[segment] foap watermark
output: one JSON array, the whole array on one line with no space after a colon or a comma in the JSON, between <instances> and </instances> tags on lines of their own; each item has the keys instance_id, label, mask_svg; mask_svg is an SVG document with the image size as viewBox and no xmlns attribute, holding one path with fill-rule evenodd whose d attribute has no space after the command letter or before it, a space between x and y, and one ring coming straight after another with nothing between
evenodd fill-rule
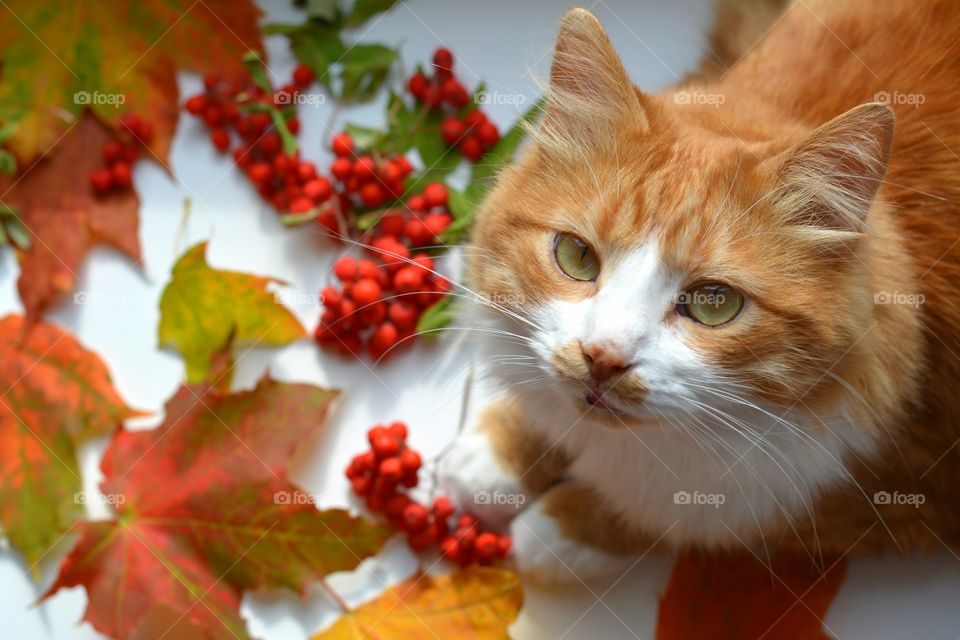
<instances>
[{"instance_id":1,"label":"foap watermark","mask_svg":"<svg viewBox=\"0 0 960 640\"><path fill-rule=\"evenodd\" d=\"M925 302L925 296L921 293L907 293L895 291L891 292L881 291L874 294L874 304L883 305L905 305L917 308Z\"/></svg>"},{"instance_id":2,"label":"foap watermark","mask_svg":"<svg viewBox=\"0 0 960 640\"><path fill-rule=\"evenodd\" d=\"M697 105L712 106L718 109L725 101L725 95L721 93L713 93L694 91L679 91L674 94L674 103L677 105Z\"/></svg>"},{"instance_id":3,"label":"foap watermark","mask_svg":"<svg viewBox=\"0 0 960 640\"><path fill-rule=\"evenodd\" d=\"M309 493L301 491L278 491L274 493L274 504L281 505L315 505L316 501L313 495Z\"/></svg>"},{"instance_id":4,"label":"foap watermark","mask_svg":"<svg viewBox=\"0 0 960 640\"><path fill-rule=\"evenodd\" d=\"M324 299L322 294L311 294L299 291L285 290L278 290L273 293L274 302L288 307L303 306L314 306L321 305Z\"/></svg>"},{"instance_id":5,"label":"foap watermark","mask_svg":"<svg viewBox=\"0 0 960 640\"><path fill-rule=\"evenodd\" d=\"M697 491L690 492L682 490L676 492L673 497L674 504L679 505L699 505L713 506L715 509L726 502L725 494L719 493L704 493Z\"/></svg>"},{"instance_id":6,"label":"foap watermark","mask_svg":"<svg viewBox=\"0 0 960 640\"><path fill-rule=\"evenodd\" d=\"M497 292L492 293L482 293L478 296L488 302L494 305L503 306L518 306L524 304L526 300L525 296L521 293Z\"/></svg>"},{"instance_id":7,"label":"foap watermark","mask_svg":"<svg viewBox=\"0 0 960 640\"><path fill-rule=\"evenodd\" d=\"M884 91L878 91L874 96L874 101L884 104L891 105L903 105L912 106L916 108L925 103L926 99L924 94L916 93L905 93L897 91L890 92Z\"/></svg>"},{"instance_id":8,"label":"foap watermark","mask_svg":"<svg viewBox=\"0 0 960 640\"><path fill-rule=\"evenodd\" d=\"M117 308L123 305L125 300L123 296L115 293L91 291L76 291L73 296L73 301L75 305L94 306L101 306Z\"/></svg>"},{"instance_id":9,"label":"foap watermark","mask_svg":"<svg viewBox=\"0 0 960 640\"><path fill-rule=\"evenodd\" d=\"M525 104L528 100L524 94L504 92L480 90L474 94L474 100L477 104L488 105L510 105L517 106Z\"/></svg>"},{"instance_id":10,"label":"foap watermark","mask_svg":"<svg viewBox=\"0 0 960 640\"><path fill-rule=\"evenodd\" d=\"M497 491L492 492L486 491L474 492L474 504L479 505L506 505L519 508L526 502L526 496L521 493L505 493Z\"/></svg>"},{"instance_id":11,"label":"foap watermark","mask_svg":"<svg viewBox=\"0 0 960 640\"><path fill-rule=\"evenodd\" d=\"M84 490L74 493L73 500L75 504L82 505L93 504L91 505L122 506L125 502L125 498L124 494L103 494L99 492L90 492Z\"/></svg>"},{"instance_id":12,"label":"foap watermark","mask_svg":"<svg viewBox=\"0 0 960 640\"><path fill-rule=\"evenodd\" d=\"M724 304L726 300L726 296L722 293L717 291L707 291L700 289L692 292L680 291L677 295L676 304L687 305L712 306L718 308Z\"/></svg>"},{"instance_id":13,"label":"foap watermark","mask_svg":"<svg viewBox=\"0 0 960 640\"><path fill-rule=\"evenodd\" d=\"M97 91L90 92L81 90L74 93L73 99L75 104L79 105L94 106L108 105L119 109L126 101L125 95L121 93L104 93Z\"/></svg>"},{"instance_id":14,"label":"foap watermark","mask_svg":"<svg viewBox=\"0 0 960 640\"><path fill-rule=\"evenodd\" d=\"M921 493L902 493L898 491L889 492L887 491L878 491L874 493L873 500L876 505L908 505L918 509L925 502L925 495Z\"/></svg>"},{"instance_id":15,"label":"foap watermark","mask_svg":"<svg viewBox=\"0 0 960 640\"><path fill-rule=\"evenodd\" d=\"M292 92L282 89L275 91L273 97L274 105L283 106L301 105L306 106L319 106L325 104L326 100L326 95L319 93L314 93Z\"/></svg>"}]
</instances>

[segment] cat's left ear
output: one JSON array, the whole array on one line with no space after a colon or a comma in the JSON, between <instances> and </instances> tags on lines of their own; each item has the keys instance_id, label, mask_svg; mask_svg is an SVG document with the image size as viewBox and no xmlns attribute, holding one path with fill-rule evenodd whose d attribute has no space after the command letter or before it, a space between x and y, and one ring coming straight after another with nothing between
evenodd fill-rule
<instances>
[{"instance_id":1,"label":"cat's left ear","mask_svg":"<svg viewBox=\"0 0 960 640\"><path fill-rule=\"evenodd\" d=\"M598 19L586 9L573 8L562 18L552 62L545 116L540 130L557 138L591 144L608 142L627 119L642 130L648 128L648 121L636 90Z\"/></svg>"},{"instance_id":2,"label":"cat's left ear","mask_svg":"<svg viewBox=\"0 0 960 640\"><path fill-rule=\"evenodd\" d=\"M783 195L779 198L782 208L797 223L833 231L860 233L887 169L893 138L895 116L889 106L878 103L868 103L853 108L823 125L776 158Z\"/></svg>"}]
</instances>

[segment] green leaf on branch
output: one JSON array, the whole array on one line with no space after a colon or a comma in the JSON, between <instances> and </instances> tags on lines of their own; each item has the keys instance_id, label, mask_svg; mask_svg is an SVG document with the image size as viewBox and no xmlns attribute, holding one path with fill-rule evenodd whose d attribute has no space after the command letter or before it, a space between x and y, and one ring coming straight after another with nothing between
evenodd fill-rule
<instances>
[{"instance_id":1,"label":"green leaf on branch","mask_svg":"<svg viewBox=\"0 0 960 640\"><path fill-rule=\"evenodd\" d=\"M424 311L419 320L416 329L417 333L425 332L425 337L436 337L436 333L451 324L455 317L459 305L455 304L455 296L450 295L446 295Z\"/></svg>"},{"instance_id":2,"label":"green leaf on branch","mask_svg":"<svg viewBox=\"0 0 960 640\"><path fill-rule=\"evenodd\" d=\"M540 114L544 104L541 98L527 110L493 148L487 151L473 167L470 180L471 185L489 181L501 167L511 162L519 146L526 134L526 125L533 122Z\"/></svg>"},{"instance_id":3,"label":"green leaf on branch","mask_svg":"<svg viewBox=\"0 0 960 640\"><path fill-rule=\"evenodd\" d=\"M336 22L338 15L337 0L295 0L295 5L305 10L309 17L324 21L330 23Z\"/></svg>"},{"instance_id":4,"label":"green leaf on branch","mask_svg":"<svg viewBox=\"0 0 960 640\"><path fill-rule=\"evenodd\" d=\"M333 79L330 70L331 65L338 62L345 53L346 48L340 36L339 27L313 20L298 25L284 24L267 24L263 31L268 34L281 34L287 36L291 50L297 59L311 69L318 80L329 90Z\"/></svg>"},{"instance_id":5,"label":"green leaf on branch","mask_svg":"<svg viewBox=\"0 0 960 640\"><path fill-rule=\"evenodd\" d=\"M348 123L344 126L344 131L352 138L355 148L362 151L367 151L381 148L386 135L383 131L370 127Z\"/></svg>"},{"instance_id":6,"label":"green leaf on branch","mask_svg":"<svg viewBox=\"0 0 960 640\"><path fill-rule=\"evenodd\" d=\"M342 65L341 74L341 98L347 100L366 101L373 98L379 90L388 76L390 69L397 57L396 50L381 44L355 44L345 52L340 61Z\"/></svg>"},{"instance_id":7,"label":"green leaf on branch","mask_svg":"<svg viewBox=\"0 0 960 640\"><path fill-rule=\"evenodd\" d=\"M361 25L375 15L388 10L397 4L398 0L356 0L353 7L352 12L347 20L347 27L356 27Z\"/></svg>"}]
</instances>

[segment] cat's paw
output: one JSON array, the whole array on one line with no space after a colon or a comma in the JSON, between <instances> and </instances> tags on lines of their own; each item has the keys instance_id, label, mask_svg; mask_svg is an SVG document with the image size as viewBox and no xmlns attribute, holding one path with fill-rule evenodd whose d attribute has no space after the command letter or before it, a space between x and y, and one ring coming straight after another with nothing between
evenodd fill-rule
<instances>
[{"instance_id":1,"label":"cat's paw","mask_svg":"<svg viewBox=\"0 0 960 640\"><path fill-rule=\"evenodd\" d=\"M497 458L488 438L481 432L471 432L460 436L442 459L439 472L439 482L441 490L448 495L457 507L476 516L488 527L503 531L511 520L522 510L529 499L520 478L506 469Z\"/></svg>"},{"instance_id":2,"label":"cat's paw","mask_svg":"<svg viewBox=\"0 0 960 640\"><path fill-rule=\"evenodd\" d=\"M628 569L630 565L629 558L613 555L581 544L564 536L557 521L543 510L542 500L537 500L511 523L510 531L514 559L518 569L526 578L543 584L580 582L611 575Z\"/></svg>"}]
</instances>

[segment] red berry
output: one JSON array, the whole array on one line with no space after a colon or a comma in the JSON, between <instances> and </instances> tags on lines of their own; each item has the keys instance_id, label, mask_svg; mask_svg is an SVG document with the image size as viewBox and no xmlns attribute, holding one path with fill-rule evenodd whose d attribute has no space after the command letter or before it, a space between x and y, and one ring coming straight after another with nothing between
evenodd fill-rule
<instances>
[{"instance_id":1,"label":"red berry","mask_svg":"<svg viewBox=\"0 0 960 640\"><path fill-rule=\"evenodd\" d=\"M451 561L459 563L461 555L457 539L453 536L446 536L439 544L439 549L442 555L446 557Z\"/></svg>"},{"instance_id":2,"label":"red berry","mask_svg":"<svg viewBox=\"0 0 960 640\"><path fill-rule=\"evenodd\" d=\"M389 236L398 237L403 233L405 221L402 215L397 213L390 213L385 215L380 219L379 226L382 233Z\"/></svg>"},{"instance_id":3,"label":"red berry","mask_svg":"<svg viewBox=\"0 0 960 640\"><path fill-rule=\"evenodd\" d=\"M464 117L464 123L467 128L471 130L479 126L487 121L487 117L479 108L474 108L467 113Z\"/></svg>"},{"instance_id":4,"label":"red berry","mask_svg":"<svg viewBox=\"0 0 960 640\"><path fill-rule=\"evenodd\" d=\"M347 157L337 157L331 165L331 172L333 176L341 180L344 180L352 175L353 169L353 164Z\"/></svg>"},{"instance_id":5,"label":"red berry","mask_svg":"<svg viewBox=\"0 0 960 640\"><path fill-rule=\"evenodd\" d=\"M372 326L381 323L386 317L386 305L382 302L378 302L371 305L365 306L358 311L358 317L362 325L367 326Z\"/></svg>"},{"instance_id":6,"label":"red berry","mask_svg":"<svg viewBox=\"0 0 960 640\"><path fill-rule=\"evenodd\" d=\"M104 146L100 152L105 163L109 165L122 159L124 153L122 144L115 140L109 140Z\"/></svg>"},{"instance_id":7,"label":"red berry","mask_svg":"<svg viewBox=\"0 0 960 640\"><path fill-rule=\"evenodd\" d=\"M433 59L433 66L439 71L443 71L452 72L453 68L453 56L450 50L441 46L434 52Z\"/></svg>"},{"instance_id":8,"label":"red berry","mask_svg":"<svg viewBox=\"0 0 960 640\"><path fill-rule=\"evenodd\" d=\"M416 292L422 289L423 281L423 273L421 269L414 267L403 267L396 272L393 281L393 287L398 293L405 294Z\"/></svg>"},{"instance_id":9,"label":"red berry","mask_svg":"<svg viewBox=\"0 0 960 640\"><path fill-rule=\"evenodd\" d=\"M353 166L353 173L359 180L363 181L372 178L376 170L376 164L373 158L365 155L357 158Z\"/></svg>"},{"instance_id":10,"label":"red berry","mask_svg":"<svg viewBox=\"0 0 960 640\"><path fill-rule=\"evenodd\" d=\"M390 322L385 322L378 327L370 338L368 345L372 356L379 357L383 355L387 352L396 344L399 337L399 333L396 328Z\"/></svg>"},{"instance_id":11,"label":"red berry","mask_svg":"<svg viewBox=\"0 0 960 640\"><path fill-rule=\"evenodd\" d=\"M406 511L409 506L413 506L412 501L406 494L396 494L389 497L384 504L384 513L389 517L399 519L405 521L404 516Z\"/></svg>"},{"instance_id":12,"label":"red berry","mask_svg":"<svg viewBox=\"0 0 960 640\"><path fill-rule=\"evenodd\" d=\"M471 529L478 525L478 521L476 517L471 514L463 514L458 518L457 525L458 530L464 530Z\"/></svg>"},{"instance_id":13,"label":"red berry","mask_svg":"<svg viewBox=\"0 0 960 640\"><path fill-rule=\"evenodd\" d=\"M324 202L332 196L333 192L332 186L330 182L327 178L321 177L307 181L303 188L304 194L316 203Z\"/></svg>"},{"instance_id":14,"label":"red berry","mask_svg":"<svg viewBox=\"0 0 960 640\"><path fill-rule=\"evenodd\" d=\"M376 263L368 259L360 259L357 263L358 279L370 279L377 280L381 272L380 271Z\"/></svg>"},{"instance_id":15,"label":"red berry","mask_svg":"<svg viewBox=\"0 0 960 640\"><path fill-rule=\"evenodd\" d=\"M305 161L300 161L296 167L297 178L303 183L304 183L317 178L317 174L316 165L311 162Z\"/></svg>"},{"instance_id":16,"label":"red berry","mask_svg":"<svg viewBox=\"0 0 960 640\"><path fill-rule=\"evenodd\" d=\"M110 168L111 180L114 188L125 189L130 187L132 182L132 175L130 165L124 162L117 162Z\"/></svg>"},{"instance_id":17,"label":"red berry","mask_svg":"<svg viewBox=\"0 0 960 640\"><path fill-rule=\"evenodd\" d=\"M490 532L485 532L478 535L474 543L474 548L478 558L482 562L489 563L496 559L499 555L499 540L497 534Z\"/></svg>"},{"instance_id":18,"label":"red berry","mask_svg":"<svg viewBox=\"0 0 960 640\"><path fill-rule=\"evenodd\" d=\"M412 532L423 530L428 525L429 519L429 510L424 506L417 503L410 503L404 509L402 515L402 519L405 531Z\"/></svg>"},{"instance_id":19,"label":"red berry","mask_svg":"<svg viewBox=\"0 0 960 640\"><path fill-rule=\"evenodd\" d=\"M426 216L423 221L426 226L435 237L441 235L452 222L452 216L447 213L433 213Z\"/></svg>"},{"instance_id":20,"label":"red berry","mask_svg":"<svg viewBox=\"0 0 960 640\"><path fill-rule=\"evenodd\" d=\"M310 198L304 197L299 197L291 202L289 209L290 213L305 213L314 208L314 202Z\"/></svg>"},{"instance_id":21,"label":"red berry","mask_svg":"<svg viewBox=\"0 0 960 640\"><path fill-rule=\"evenodd\" d=\"M381 459L390 458L397 455L399 451L399 444L395 438L388 434L384 433L376 436L371 442L372 449L376 456ZM402 467L398 458L397 460L398 479L402 471Z\"/></svg>"},{"instance_id":22,"label":"red berry","mask_svg":"<svg viewBox=\"0 0 960 640\"><path fill-rule=\"evenodd\" d=\"M459 148L462 155L470 160L475 161L479 160L484 154L483 144L477 135L470 135L463 138L459 144Z\"/></svg>"},{"instance_id":23,"label":"red berry","mask_svg":"<svg viewBox=\"0 0 960 640\"><path fill-rule=\"evenodd\" d=\"M185 109L194 116L198 116L203 113L207 105L207 96L200 94L188 98L185 103Z\"/></svg>"},{"instance_id":24,"label":"red berry","mask_svg":"<svg viewBox=\"0 0 960 640\"><path fill-rule=\"evenodd\" d=\"M423 194L429 208L438 207L445 207L448 201L449 195L448 191L445 185L441 183L436 182L428 184L424 189Z\"/></svg>"},{"instance_id":25,"label":"red berry","mask_svg":"<svg viewBox=\"0 0 960 640\"><path fill-rule=\"evenodd\" d=\"M453 145L457 144L466 131L466 128L462 121L455 117L448 117L441 123L441 136L448 145Z\"/></svg>"},{"instance_id":26,"label":"red berry","mask_svg":"<svg viewBox=\"0 0 960 640\"><path fill-rule=\"evenodd\" d=\"M215 89L220 82L220 75L213 73L209 73L204 76L203 80L206 89L211 90Z\"/></svg>"},{"instance_id":27,"label":"red berry","mask_svg":"<svg viewBox=\"0 0 960 640\"><path fill-rule=\"evenodd\" d=\"M423 213L427 211L428 207L426 199L423 195L414 195L407 199L407 206L411 211L416 212Z\"/></svg>"},{"instance_id":28,"label":"red berry","mask_svg":"<svg viewBox=\"0 0 960 640\"><path fill-rule=\"evenodd\" d=\"M301 87L305 87L311 84L315 78L313 71L307 66L303 64L299 64L293 71L292 77L295 84Z\"/></svg>"},{"instance_id":29,"label":"red berry","mask_svg":"<svg viewBox=\"0 0 960 640\"><path fill-rule=\"evenodd\" d=\"M434 235L423 221L418 219L412 219L407 221L405 228L405 234L413 246L420 247L431 244L434 239Z\"/></svg>"},{"instance_id":30,"label":"red berry","mask_svg":"<svg viewBox=\"0 0 960 640\"><path fill-rule=\"evenodd\" d=\"M447 520L454 512L454 508L449 498L442 496L438 496L434 501L432 509L435 516L441 520Z\"/></svg>"},{"instance_id":31,"label":"red berry","mask_svg":"<svg viewBox=\"0 0 960 640\"><path fill-rule=\"evenodd\" d=\"M358 281L352 289L351 296L354 302L361 307L372 304L380 299L381 292L381 288L377 281L369 278L365 278Z\"/></svg>"},{"instance_id":32,"label":"red berry","mask_svg":"<svg viewBox=\"0 0 960 640\"><path fill-rule=\"evenodd\" d=\"M407 86L409 92L417 98L422 100L426 92L429 88L429 81L423 73L419 71L409 78Z\"/></svg>"},{"instance_id":33,"label":"red berry","mask_svg":"<svg viewBox=\"0 0 960 640\"><path fill-rule=\"evenodd\" d=\"M286 122L287 128L291 134L296 135L300 132L300 122L299 118L295 117L290 117Z\"/></svg>"},{"instance_id":34,"label":"red berry","mask_svg":"<svg viewBox=\"0 0 960 640\"><path fill-rule=\"evenodd\" d=\"M444 81L440 89L441 94L444 100L457 109L464 107L470 100L466 90L462 84L452 77Z\"/></svg>"},{"instance_id":35,"label":"red berry","mask_svg":"<svg viewBox=\"0 0 960 640\"><path fill-rule=\"evenodd\" d=\"M400 329L409 329L416 326L418 319L418 313L417 308L412 304L402 300L391 303L388 308L387 314L391 322Z\"/></svg>"},{"instance_id":36,"label":"red berry","mask_svg":"<svg viewBox=\"0 0 960 640\"><path fill-rule=\"evenodd\" d=\"M434 270L434 262L430 256L424 253L417 253L411 260L419 267L429 273Z\"/></svg>"},{"instance_id":37,"label":"red berry","mask_svg":"<svg viewBox=\"0 0 960 640\"><path fill-rule=\"evenodd\" d=\"M355 259L350 256L342 256L335 261L333 269L337 278L344 282L351 281L356 277L357 271L357 264Z\"/></svg>"},{"instance_id":38,"label":"red berry","mask_svg":"<svg viewBox=\"0 0 960 640\"><path fill-rule=\"evenodd\" d=\"M336 236L340 236L340 225L335 211L332 207L328 207L319 212L316 219L319 225L324 228L329 235Z\"/></svg>"},{"instance_id":39,"label":"red berry","mask_svg":"<svg viewBox=\"0 0 960 640\"><path fill-rule=\"evenodd\" d=\"M481 124L477 127L476 134L484 146L488 148L496 144L500 138L496 125L488 121Z\"/></svg>"},{"instance_id":40,"label":"red berry","mask_svg":"<svg viewBox=\"0 0 960 640\"><path fill-rule=\"evenodd\" d=\"M506 556L509 552L511 548L512 544L512 540L509 536L505 535L501 535L498 540L499 554L501 558Z\"/></svg>"},{"instance_id":41,"label":"red berry","mask_svg":"<svg viewBox=\"0 0 960 640\"><path fill-rule=\"evenodd\" d=\"M252 165L248 170L248 177L256 184L262 184L270 180L273 174L273 170L270 164L262 162L259 162Z\"/></svg>"},{"instance_id":42,"label":"red berry","mask_svg":"<svg viewBox=\"0 0 960 640\"><path fill-rule=\"evenodd\" d=\"M413 473L419 470L422 464L421 456L416 452L410 449L406 449L400 454L401 463L403 467L404 473Z\"/></svg>"},{"instance_id":43,"label":"red berry","mask_svg":"<svg viewBox=\"0 0 960 640\"><path fill-rule=\"evenodd\" d=\"M93 190L98 194L103 194L109 191L113 187L111 170L104 168L99 168L91 171L89 178Z\"/></svg>"},{"instance_id":44,"label":"red berry","mask_svg":"<svg viewBox=\"0 0 960 640\"><path fill-rule=\"evenodd\" d=\"M217 127L222 123L224 114L222 110L216 105L209 105L204 109L203 116L204 122L210 127Z\"/></svg>"},{"instance_id":45,"label":"red berry","mask_svg":"<svg viewBox=\"0 0 960 640\"><path fill-rule=\"evenodd\" d=\"M381 184L376 182L369 182L364 184L360 191L360 196L364 206L371 208L375 208L381 205L387 197Z\"/></svg>"},{"instance_id":46,"label":"red berry","mask_svg":"<svg viewBox=\"0 0 960 640\"><path fill-rule=\"evenodd\" d=\"M378 469L379 477L383 478L385 483L394 484L400 483L403 473L402 466L398 457L388 457L381 461Z\"/></svg>"},{"instance_id":47,"label":"red berry","mask_svg":"<svg viewBox=\"0 0 960 640\"><path fill-rule=\"evenodd\" d=\"M352 479L351 483L353 492L359 496L367 496L372 486L372 480L368 477L357 477Z\"/></svg>"},{"instance_id":48,"label":"red berry","mask_svg":"<svg viewBox=\"0 0 960 640\"><path fill-rule=\"evenodd\" d=\"M413 169L412 165L406 156L398 156L393 159L393 163L400 171L402 177L405 177L411 173Z\"/></svg>"},{"instance_id":49,"label":"red berry","mask_svg":"<svg viewBox=\"0 0 960 640\"><path fill-rule=\"evenodd\" d=\"M405 440L408 435L408 430L407 426L404 422L400 421L393 421L387 428L390 433L400 440Z\"/></svg>"},{"instance_id":50,"label":"red berry","mask_svg":"<svg viewBox=\"0 0 960 640\"><path fill-rule=\"evenodd\" d=\"M219 152L224 153L229 149L230 143L230 136L228 131L223 128L216 128L211 133L211 141L213 145Z\"/></svg>"},{"instance_id":51,"label":"red berry","mask_svg":"<svg viewBox=\"0 0 960 640\"><path fill-rule=\"evenodd\" d=\"M331 148L335 155L342 157L352 156L354 146L353 141L350 135L345 133L339 133L332 138L331 143Z\"/></svg>"},{"instance_id":52,"label":"red berry","mask_svg":"<svg viewBox=\"0 0 960 640\"><path fill-rule=\"evenodd\" d=\"M273 131L264 135L257 144L257 147L265 157L272 157L278 154L282 147L282 141L279 135Z\"/></svg>"},{"instance_id":53,"label":"red berry","mask_svg":"<svg viewBox=\"0 0 960 640\"><path fill-rule=\"evenodd\" d=\"M408 534L407 538L409 547L414 551L423 551L430 548L436 540L437 536L436 528L428 526L419 531Z\"/></svg>"}]
</instances>

